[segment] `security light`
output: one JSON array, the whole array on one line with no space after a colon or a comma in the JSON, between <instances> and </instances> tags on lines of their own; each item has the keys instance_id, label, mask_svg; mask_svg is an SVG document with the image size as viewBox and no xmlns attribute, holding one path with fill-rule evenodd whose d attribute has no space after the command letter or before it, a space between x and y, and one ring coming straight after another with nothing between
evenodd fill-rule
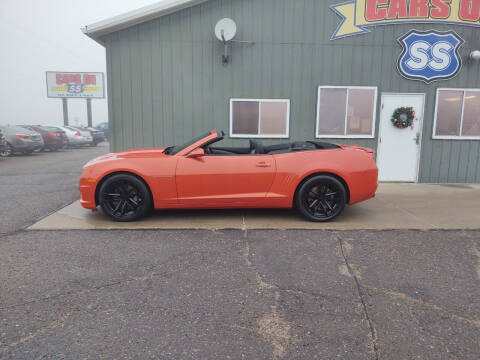
<instances>
[{"instance_id":1,"label":"security light","mask_svg":"<svg viewBox=\"0 0 480 360\"><path fill-rule=\"evenodd\" d=\"M473 60L475 60L479 61L480 59L480 50L475 50L470 53L470 58Z\"/></svg>"}]
</instances>

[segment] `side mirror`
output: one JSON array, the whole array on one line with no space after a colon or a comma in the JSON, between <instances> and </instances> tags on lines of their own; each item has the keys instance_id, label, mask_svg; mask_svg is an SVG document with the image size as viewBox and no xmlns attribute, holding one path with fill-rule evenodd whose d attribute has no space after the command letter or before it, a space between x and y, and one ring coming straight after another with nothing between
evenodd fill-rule
<instances>
[{"instance_id":1,"label":"side mirror","mask_svg":"<svg viewBox=\"0 0 480 360\"><path fill-rule=\"evenodd\" d=\"M194 150L187 155L187 158L191 158L193 159L200 158L205 156L205 152L203 148L198 148Z\"/></svg>"}]
</instances>

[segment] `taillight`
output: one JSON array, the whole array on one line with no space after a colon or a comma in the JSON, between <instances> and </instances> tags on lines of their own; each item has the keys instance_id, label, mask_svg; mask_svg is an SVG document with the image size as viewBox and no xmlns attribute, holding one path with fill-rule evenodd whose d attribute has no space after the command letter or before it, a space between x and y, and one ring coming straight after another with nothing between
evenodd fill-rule
<instances>
[{"instance_id":1,"label":"taillight","mask_svg":"<svg viewBox=\"0 0 480 360\"><path fill-rule=\"evenodd\" d=\"M54 132L48 132L48 135L54 137L58 136L58 134Z\"/></svg>"},{"instance_id":2,"label":"taillight","mask_svg":"<svg viewBox=\"0 0 480 360\"><path fill-rule=\"evenodd\" d=\"M20 134L16 134L16 137L20 139L30 139L30 135Z\"/></svg>"},{"instance_id":3,"label":"taillight","mask_svg":"<svg viewBox=\"0 0 480 360\"><path fill-rule=\"evenodd\" d=\"M78 130L75 134L75 136L81 136L80 132Z\"/></svg>"},{"instance_id":4,"label":"taillight","mask_svg":"<svg viewBox=\"0 0 480 360\"><path fill-rule=\"evenodd\" d=\"M94 132L93 131L90 131L90 134L93 138Z\"/></svg>"}]
</instances>

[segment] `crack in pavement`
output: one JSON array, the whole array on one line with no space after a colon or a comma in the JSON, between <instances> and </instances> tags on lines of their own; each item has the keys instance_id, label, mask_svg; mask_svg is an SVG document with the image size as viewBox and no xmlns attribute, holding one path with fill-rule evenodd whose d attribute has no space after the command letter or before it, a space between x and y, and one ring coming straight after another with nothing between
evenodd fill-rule
<instances>
[{"instance_id":1,"label":"crack in pavement","mask_svg":"<svg viewBox=\"0 0 480 360\"><path fill-rule=\"evenodd\" d=\"M6 352L12 348L22 344L31 340L37 336L43 334L48 331L56 328L64 324L67 319L71 316L71 313L63 314L55 320L44 326L25 336L14 342L0 347L0 353Z\"/></svg>"},{"instance_id":2,"label":"crack in pavement","mask_svg":"<svg viewBox=\"0 0 480 360\"><path fill-rule=\"evenodd\" d=\"M475 242L473 242L473 245L472 250L477 259L475 266L476 275L478 280L480 280L480 251L477 247Z\"/></svg>"},{"instance_id":3,"label":"crack in pavement","mask_svg":"<svg viewBox=\"0 0 480 360\"><path fill-rule=\"evenodd\" d=\"M480 319L469 319L458 315L454 313L450 310L431 303L425 301L421 298L414 298L404 293L387 289L364 285L364 287L370 290L378 293L383 294L396 299L401 299L405 300L409 303L414 303L418 305L422 305L434 311L439 312L451 319L466 323L475 327L480 328Z\"/></svg>"},{"instance_id":4,"label":"crack in pavement","mask_svg":"<svg viewBox=\"0 0 480 360\"><path fill-rule=\"evenodd\" d=\"M0 311L3 311L33 304L39 302L47 301L63 297L72 296L80 297L93 292L113 287L119 285L132 282L141 281L146 281L157 277L164 276L177 271L166 271L162 272L152 271L142 276L136 276L128 277L114 281L98 286L86 289L79 290L37 299L34 299L30 301L0 308ZM43 334L47 331L61 326L73 313L73 312L59 316L59 318L48 324L39 328L32 333L6 345L0 345L0 353L3 353L12 348L27 342L38 336ZM158 267L163 266L173 261L178 257L180 257L191 251L186 251L176 255L164 262L155 266ZM198 264L190 263L186 267L196 266ZM80 311L78 309L74 312Z\"/></svg>"},{"instance_id":5,"label":"crack in pavement","mask_svg":"<svg viewBox=\"0 0 480 360\"><path fill-rule=\"evenodd\" d=\"M363 309L363 311L370 328L371 343L376 360L379 360L379 355L377 341L378 341L377 336L376 330L374 324L369 315L366 303L365 296L363 292L362 287L356 274L357 271L354 270L348 261L346 254L346 246L342 238L338 237L337 236L340 247L340 251L348 271L350 275L354 280Z\"/></svg>"},{"instance_id":6,"label":"crack in pavement","mask_svg":"<svg viewBox=\"0 0 480 360\"><path fill-rule=\"evenodd\" d=\"M276 302L271 307L271 313L266 314L260 318L257 322L258 327L255 332L273 345L273 359L283 358L285 355L288 347L293 343L297 341L295 336L292 336L291 331L291 323L280 316L278 309L281 289L276 285L265 281L249 259L250 255L250 248L248 240L248 231L245 227L244 234L245 242L243 252L243 256L245 260L247 267L254 272L257 285L258 288L263 291L272 291Z\"/></svg>"},{"instance_id":7,"label":"crack in pavement","mask_svg":"<svg viewBox=\"0 0 480 360\"><path fill-rule=\"evenodd\" d=\"M60 294L34 299L24 302L2 307L0 307L0 311L8 310L24 306L33 304L38 302L42 302L64 297L76 295L80 296L88 293L127 283L139 281L145 281L156 277L165 276L175 271L171 271L157 272L157 270L153 270L142 276L133 276L127 277L106 283L105 284L84 289L76 290ZM191 251L184 251L184 252L177 254L171 258L164 262L158 264L153 268L158 268L168 264L174 261L178 258L190 252ZM190 262L184 266L190 267L196 265L198 265ZM207 253L211 254L211 252L204 251L203 253ZM197 254L203 252L196 252Z\"/></svg>"}]
</instances>

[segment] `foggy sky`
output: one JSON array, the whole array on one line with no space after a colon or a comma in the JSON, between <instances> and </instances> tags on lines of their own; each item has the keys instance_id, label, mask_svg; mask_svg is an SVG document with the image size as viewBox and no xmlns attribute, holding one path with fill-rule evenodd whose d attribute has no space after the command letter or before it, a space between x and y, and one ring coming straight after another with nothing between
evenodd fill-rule
<instances>
[{"instance_id":1,"label":"foggy sky","mask_svg":"<svg viewBox=\"0 0 480 360\"><path fill-rule=\"evenodd\" d=\"M157 0L7 0L0 0L0 84L0 124L63 124L62 99L50 99L46 97L45 71L106 72L105 49L100 45L82 33L80 27L160 1ZM69 99L69 120L72 125L87 123L86 99ZM107 121L108 112L106 99L92 99L93 124Z\"/></svg>"}]
</instances>

